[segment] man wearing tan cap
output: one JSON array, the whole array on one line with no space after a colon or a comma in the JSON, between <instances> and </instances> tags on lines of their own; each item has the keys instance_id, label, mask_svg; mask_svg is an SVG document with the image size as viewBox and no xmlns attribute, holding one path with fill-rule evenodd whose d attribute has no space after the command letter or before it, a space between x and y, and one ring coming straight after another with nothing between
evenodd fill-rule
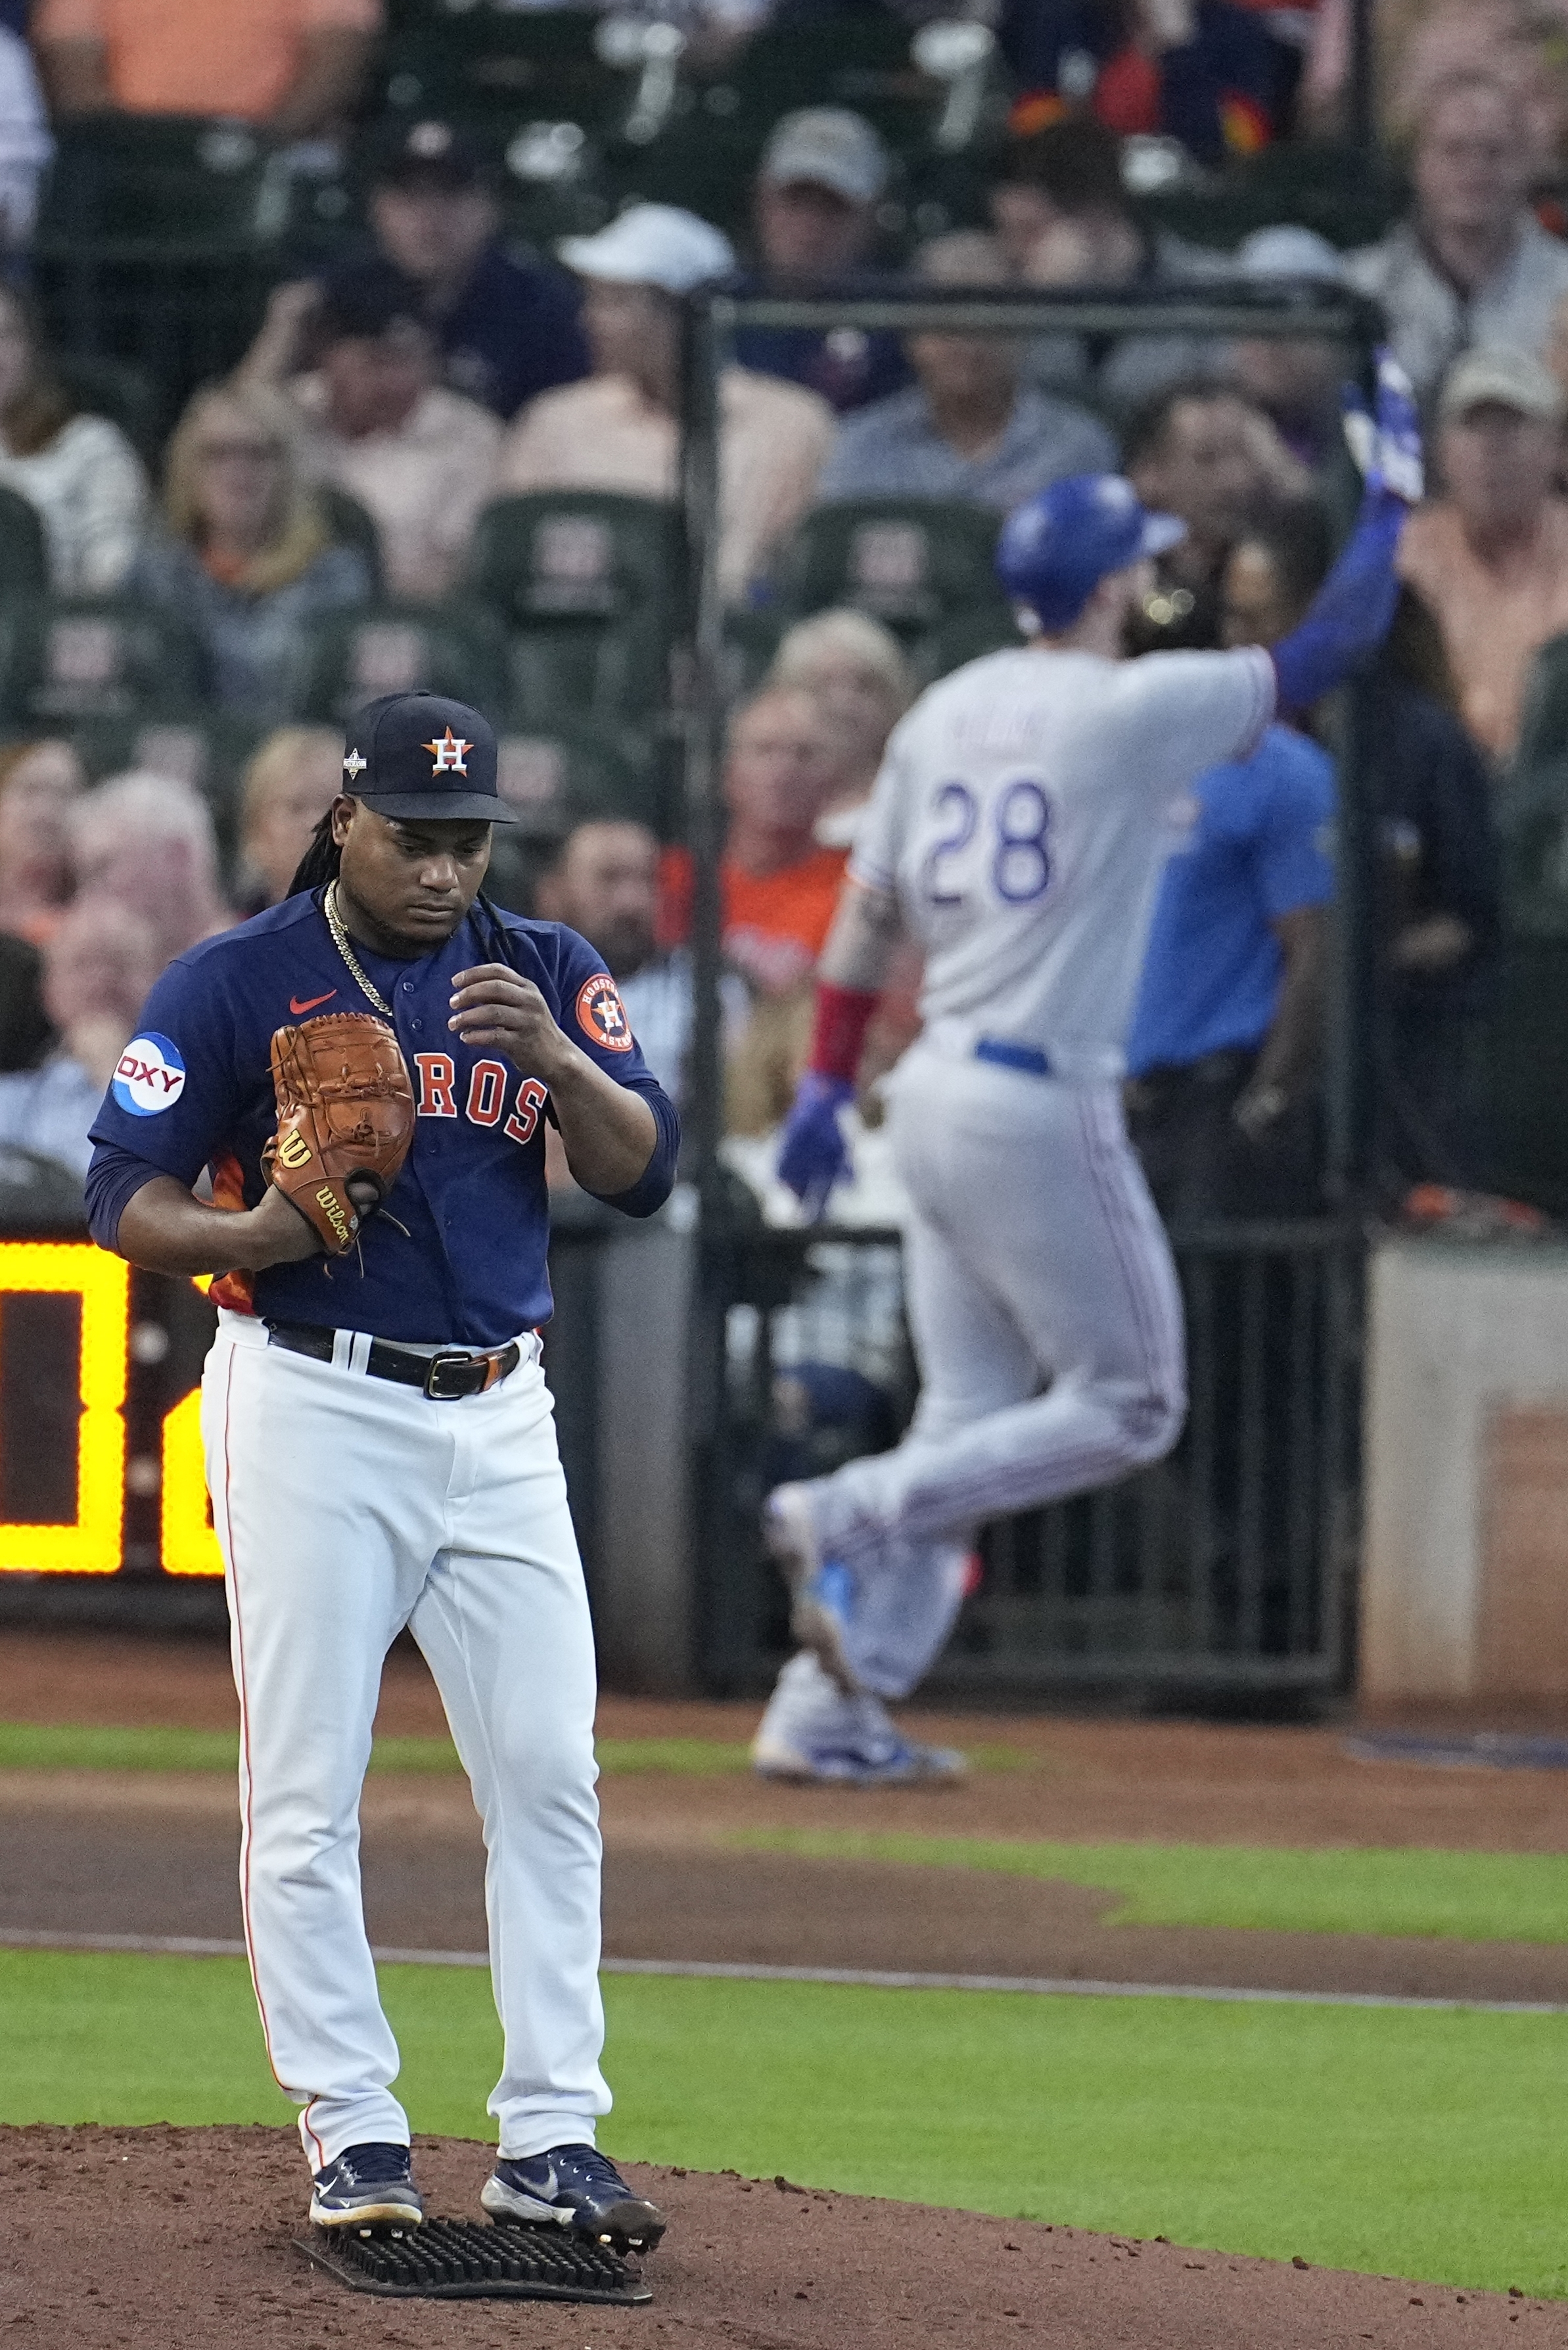
<instances>
[{"instance_id":1,"label":"man wearing tan cap","mask_svg":"<svg viewBox=\"0 0 1568 2350\"><path fill-rule=\"evenodd\" d=\"M1445 380L1438 402L1438 471L1445 490L1411 516L1401 541L1397 567L1437 616L1460 697L1461 713L1472 736L1496 761L1507 760L1516 742L1525 682L1533 655L1547 639L1568 629L1568 504L1555 489L1562 461L1565 397L1556 380L1538 359L1521 350L1496 347L1473 349L1457 361Z\"/></svg>"}]
</instances>

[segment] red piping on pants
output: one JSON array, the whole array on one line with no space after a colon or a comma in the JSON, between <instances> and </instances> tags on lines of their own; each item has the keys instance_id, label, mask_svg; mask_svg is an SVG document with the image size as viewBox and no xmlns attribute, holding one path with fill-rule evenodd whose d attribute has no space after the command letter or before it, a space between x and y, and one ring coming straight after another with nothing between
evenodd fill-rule
<instances>
[{"instance_id":1,"label":"red piping on pants","mask_svg":"<svg viewBox=\"0 0 1568 2350\"><path fill-rule=\"evenodd\" d=\"M244 1854L240 1890L248 1966L262 2026L269 2067L281 2090L289 2095L274 2062L269 2022L256 1970L251 1923L250 1874L253 1835L252 1806L253 1782L249 1737L249 1713L238 1569L233 1533L230 1494L229 1423L234 1352L232 1343L225 1381L223 1441L223 1506L240 1681L241 1738L245 1767L245 1804L243 1837ZM317 2155L317 2170L327 2166L323 2146L309 2124L310 2100L301 2118Z\"/></svg>"}]
</instances>

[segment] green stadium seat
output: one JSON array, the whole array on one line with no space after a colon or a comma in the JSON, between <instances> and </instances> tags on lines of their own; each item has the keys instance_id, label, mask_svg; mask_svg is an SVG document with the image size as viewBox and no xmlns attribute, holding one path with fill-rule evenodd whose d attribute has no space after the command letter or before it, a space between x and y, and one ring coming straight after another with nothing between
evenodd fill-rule
<instances>
[{"instance_id":1,"label":"green stadium seat","mask_svg":"<svg viewBox=\"0 0 1568 2350\"><path fill-rule=\"evenodd\" d=\"M920 682L929 684L970 661L993 651L1019 647L1023 640L1010 607L1001 602L958 614L916 642L911 651Z\"/></svg>"},{"instance_id":2,"label":"green stadium seat","mask_svg":"<svg viewBox=\"0 0 1568 2350\"><path fill-rule=\"evenodd\" d=\"M1287 140L1268 147L1210 186L1179 189L1147 201L1143 208L1152 222L1191 242L1229 251L1257 229L1282 224L1308 226L1345 250L1377 240L1402 216L1408 196L1401 173L1386 161L1338 141Z\"/></svg>"},{"instance_id":3,"label":"green stadium seat","mask_svg":"<svg viewBox=\"0 0 1568 2350\"><path fill-rule=\"evenodd\" d=\"M477 519L464 588L490 609L509 633L509 721L524 730L593 720L645 728L665 704L673 599L681 546L678 511L669 503L605 494L561 491L493 500Z\"/></svg>"},{"instance_id":4,"label":"green stadium seat","mask_svg":"<svg viewBox=\"0 0 1568 2350\"><path fill-rule=\"evenodd\" d=\"M746 44L731 69L704 90L699 102L705 137L718 136L758 149L778 118L797 109L826 105L850 108L870 120L897 154L923 146L934 124L942 92L910 62L910 25L891 11L835 12L815 25L794 19L763 27Z\"/></svg>"},{"instance_id":5,"label":"green stadium seat","mask_svg":"<svg viewBox=\"0 0 1568 2350\"><path fill-rule=\"evenodd\" d=\"M467 702L489 715L500 716L505 709L505 645L501 629L483 608L459 602L430 606L389 602L354 608L328 617L316 629L294 715L305 721L342 725L365 702L384 694L424 689Z\"/></svg>"},{"instance_id":6,"label":"green stadium seat","mask_svg":"<svg viewBox=\"0 0 1568 2350\"><path fill-rule=\"evenodd\" d=\"M760 685L775 655L788 623L784 615L773 608L740 608L725 613L723 626L722 681L726 695L732 700L751 692Z\"/></svg>"},{"instance_id":7,"label":"green stadium seat","mask_svg":"<svg viewBox=\"0 0 1568 2350\"><path fill-rule=\"evenodd\" d=\"M592 9L511 9L482 0L462 10L430 7L387 43L381 78L386 108L392 118L439 115L481 129L488 120L509 132L521 121L557 119L589 124L610 119L625 106L628 92L627 72L604 61L595 43L599 19Z\"/></svg>"},{"instance_id":8,"label":"green stadium seat","mask_svg":"<svg viewBox=\"0 0 1568 2350\"><path fill-rule=\"evenodd\" d=\"M657 826L659 796L657 762L646 744L639 758L628 750L625 737L588 725L551 727L537 733L509 732L500 737L499 789L522 821L519 828L539 837L556 837L585 817L623 817Z\"/></svg>"},{"instance_id":9,"label":"green stadium seat","mask_svg":"<svg viewBox=\"0 0 1568 2350\"><path fill-rule=\"evenodd\" d=\"M36 597L47 591L47 549L40 515L30 500L10 488L0 488L0 600Z\"/></svg>"},{"instance_id":10,"label":"green stadium seat","mask_svg":"<svg viewBox=\"0 0 1568 2350\"><path fill-rule=\"evenodd\" d=\"M60 351L54 354L53 365L63 387L84 412L106 417L125 434L151 468L155 467L161 454L159 400L147 371L127 362L99 355Z\"/></svg>"},{"instance_id":11,"label":"green stadium seat","mask_svg":"<svg viewBox=\"0 0 1568 2350\"><path fill-rule=\"evenodd\" d=\"M560 841L576 822L596 818L628 818L660 830L660 787L657 763L647 745L635 756L623 740L603 730L580 725L550 729L537 734L506 733L500 740L499 787L522 821L495 830L485 889L502 904L520 913L531 910L535 879Z\"/></svg>"},{"instance_id":12,"label":"green stadium seat","mask_svg":"<svg viewBox=\"0 0 1568 2350\"><path fill-rule=\"evenodd\" d=\"M910 498L868 498L826 503L805 516L775 566L775 584L782 608L792 619L841 604L857 608L885 622L909 648L961 615L1005 610L992 565L1001 516L989 509L965 503Z\"/></svg>"},{"instance_id":13,"label":"green stadium seat","mask_svg":"<svg viewBox=\"0 0 1568 2350\"><path fill-rule=\"evenodd\" d=\"M118 721L200 709L202 673L200 647L181 621L130 598L96 599L41 599L29 605L0 607L0 718L13 725L69 729L80 723Z\"/></svg>"},{"instance_id":14,"label":"green stadium seat","mask_svg":"<svg viewBox=\"0 0 1568 2350\"><path fill-rule=\"evenodd\" d=\"M67 119L56 126L57 151L41 204L36 242L45 248L85 246L204 248L263 244L275 241L286 221L286 194L264 138L243 123L183 117L110 112Z\"/></svg>"}]
</instances>

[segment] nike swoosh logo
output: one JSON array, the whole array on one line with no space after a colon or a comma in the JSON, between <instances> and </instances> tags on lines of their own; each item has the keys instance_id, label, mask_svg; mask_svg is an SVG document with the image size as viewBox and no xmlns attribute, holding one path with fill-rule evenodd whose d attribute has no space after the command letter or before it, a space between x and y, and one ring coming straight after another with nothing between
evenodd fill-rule
<instances>
[{"instance_id":1,"label":"nike swoosh logo","mask_svg":"<svg viewBox=\"0 0 1568 2350\"><path fill-rule=\"evenodd\" d=\"M289 1005L290 1013L296 1016L300 1016L331 999L338 991L335 989L316 997L303 1001L291 995Z\"/></svg>"}]
</instances>

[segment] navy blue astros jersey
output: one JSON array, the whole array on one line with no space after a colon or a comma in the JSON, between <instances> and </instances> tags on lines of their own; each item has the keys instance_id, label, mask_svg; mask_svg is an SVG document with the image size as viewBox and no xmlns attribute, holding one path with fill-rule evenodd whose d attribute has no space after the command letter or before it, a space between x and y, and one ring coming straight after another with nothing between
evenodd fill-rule
<instances>
[{"instance_id":1,"label":"navy blue astros jersey","mask_svg":"<svg viewBox=\"0 0 1568 2350\"><path fill-rule=\"evenodd\" d=\"M472 913L446 943L415 961L394 961L355 944L363 970L389 1004L417 1099L413 1147L380 1214L364 1222L361 1250L223 1278L212 1290L216 1303L268 1317L357 1329L391 1339L488 1347L546 1320L553 1309L546 1266L549 1220L544 1144L546 1087L504 1058L469 1047L448 1028L452 974L499 960L483 920ZM191 1187L209 1169L215 1203L235 1209L255 1205L265 1189L260 1155L276 1123L269 1045L275 1030L320 1012L375 1012L336 949L316 893L297 895L182 955L157 982L95 1122L87 1201L94 1237L112 1249L126 1202L153 1176L166 1174ZM606 1074L647 1099L659 1131L652 1162L638 1184L611 1203L636 1216L654 1212L672 1189L679 1136L675 1110L642 1059L602 960L583 938L563 926L500 913L515 968L539 988L562 1029Z\"/></svg>"}]
</instances>

